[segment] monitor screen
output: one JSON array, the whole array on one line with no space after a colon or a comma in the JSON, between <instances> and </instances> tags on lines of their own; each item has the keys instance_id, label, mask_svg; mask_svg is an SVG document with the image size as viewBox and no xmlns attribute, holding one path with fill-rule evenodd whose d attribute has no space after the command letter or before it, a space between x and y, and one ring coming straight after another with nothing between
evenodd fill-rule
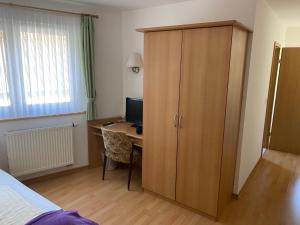
<instances>
[{"instance_id":1,"label":"monitor screen","mask_svg":"<svg viewBox=\"0 0 300 225\"><path fill-rule=\"evenodd\" d=\"M132 98L126 98L126 121L132 123L139 125L141 125L143 120L143 101L142 99Z\"/></svg>"}]
</instances>

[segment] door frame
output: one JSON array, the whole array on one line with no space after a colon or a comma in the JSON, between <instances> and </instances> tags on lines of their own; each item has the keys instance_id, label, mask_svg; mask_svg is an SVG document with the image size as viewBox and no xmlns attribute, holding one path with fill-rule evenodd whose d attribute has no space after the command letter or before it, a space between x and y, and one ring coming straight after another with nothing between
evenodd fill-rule
<instances>
[{"instance_id":1,"label":"door frame","mask_svg":"<svg viewBox=\"0 0 300 225\"><path fill-rule=\"evenodd\" d=\"M271 126L273 117L275 100L275 95L277 87L277 82L279 73L279 69L281 54L282 48L281 44L275 41L274 44L273 48L273 52L271 68L269 86L268 90L268 94L266 110L264 126L264 130L262 144L261 155L263 155L264 151L264 149L269 149L270 138L271 134ZM279 55L277 60L276 56L276 50L279 49Z\"/></svg>"}]
</instances>

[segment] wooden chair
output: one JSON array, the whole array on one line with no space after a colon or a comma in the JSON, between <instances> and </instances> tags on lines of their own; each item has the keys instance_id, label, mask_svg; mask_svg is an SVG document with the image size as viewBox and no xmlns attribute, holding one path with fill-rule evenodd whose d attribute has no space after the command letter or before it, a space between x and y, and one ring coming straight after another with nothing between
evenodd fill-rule
<instances>
[{"instance_id":1,"label":"wooden chair","mask_svg":"<svg viewBox=\"0 0 300 225\"><path fill-rule=\"evenodd\" d=\"M102 178L104 181L107 159L108 158L115 161L127 164L129 164L128 183L128 190L130 190L130 185L132 173L132 167L134 162L138 160L138 154L134 151L139 149L140 147L139 146L135 146L127 136L127 135L121 132L117 132L111 131L101 127L104 144L105 150L104 154L104 158L103 173Z\"/></svg>"}]
</instances>

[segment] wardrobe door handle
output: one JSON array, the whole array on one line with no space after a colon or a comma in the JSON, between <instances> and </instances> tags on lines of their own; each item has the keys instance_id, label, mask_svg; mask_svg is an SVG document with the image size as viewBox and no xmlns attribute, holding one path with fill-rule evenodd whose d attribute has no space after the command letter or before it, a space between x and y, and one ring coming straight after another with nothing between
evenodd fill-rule
<instances>
[{"instance_id":1,"label":"wardrobe door handle","mask_svg":"<svg viewBox=\"0 0 300 225\"><path fill-rule=\"evenodd\" d=\"M179 123L178 127L181 128L182 128L182 123L181 125L183 117L183 116L180 115L179 118L179 120L178 125Z\"/></svg>"},{"instance_id":2,"label":"wardrobe door handle","mask_svg":"<svg viewBox=\"0 0 300 225\"><path fill-rule=\"evenodd\" d=\"M179 127L178 126L178 114L176 114L173 119L173 123L175 128Z\"/></svg>"}]
</instances>

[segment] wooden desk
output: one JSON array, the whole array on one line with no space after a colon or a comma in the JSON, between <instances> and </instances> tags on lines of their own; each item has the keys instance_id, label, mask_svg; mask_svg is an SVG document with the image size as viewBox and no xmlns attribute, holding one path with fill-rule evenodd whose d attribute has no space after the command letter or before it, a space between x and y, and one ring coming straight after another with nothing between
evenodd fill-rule
<instances>
[{"instance_id":1,"label":"wooden desk","mask_svg":"<svg viewBox=\"0 0 300 225\"><path fill-rule=\"evenodd\" d=\"M136 133L136 128L132 127L132 123L122 122L117 122L121 119L117 118L112 118L110 119L109 119L94 121L93 122L88 124L88 129L89 159L89 163L90 167L96 167L102 165L101 154L101 153L104 149L103 141L101 132L101 128L103 127L109 130L118 132L122 132L126 134L132 141L135 144L142 147L143 135L140 135ZM102 126L107 122L114 122L114 124L106 126Z\"/></svg>"},{"instance_id":2,"label":"wooden desk","mask_svg":"<svg viewBox=\"0 0 300 225\"><path fill-rule=\"evenodd\" d=\"M91 126L93 127L100 130L103 127L108 130L118 132L122 132L126 134L129 138L137 139L138 140L142 140L143 138L143 136L139 134L136 133L136 128L131 126L132 125L131 123L123 122L118 122L107 126L99 125L95 125Z\"/></svg>"}]
</instances>

